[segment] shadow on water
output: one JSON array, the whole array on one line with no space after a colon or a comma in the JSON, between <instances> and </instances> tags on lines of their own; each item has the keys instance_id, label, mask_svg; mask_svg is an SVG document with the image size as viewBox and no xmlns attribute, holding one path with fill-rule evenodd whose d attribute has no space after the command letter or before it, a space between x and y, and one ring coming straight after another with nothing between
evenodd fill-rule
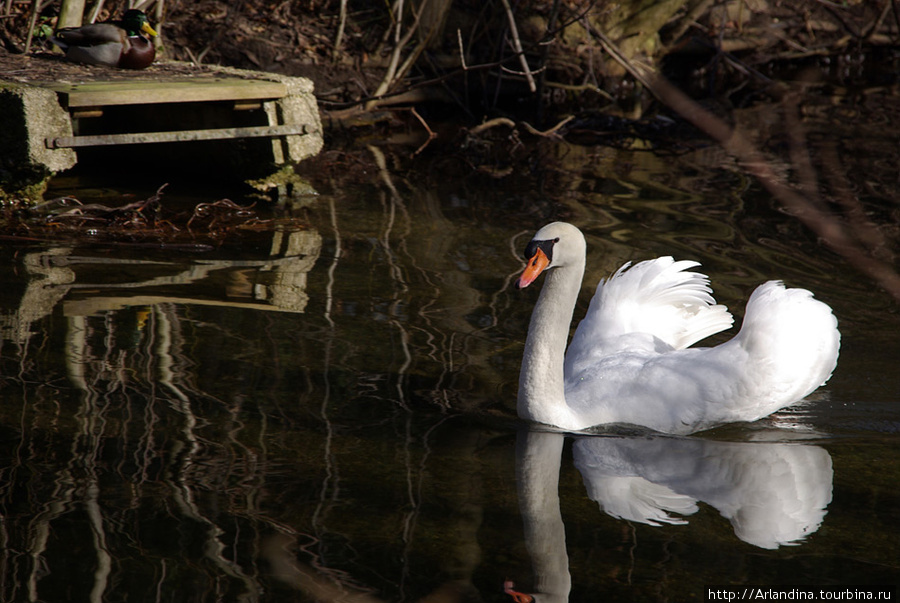
<instances>
[{"instance_id":1,"label":"shadow on water","mask_svg":"<svg viewBox=\"0 0 900 603\"><path fill-rule=\"evenodd\" d=\"M0 355L2 407L0 600L335 601L501 601L506 578L519 589L555 593L558 600L701 600L706 584L895 583L900 504L894 485L900 472L896 310L888 298L843 265L713 150L668 158L640 152L561 147L546 174L513 182L393 166L390 152L373 148L364 170L350 154L327 159L339 167L311 177L321 194L300 204L259 211L302 218L303 226L265 229L221 241L202 254L100 241L94 244L24 241L1 248ZM539 223L562 217L581 225L588 236L590 284L627 261L665 254L702 261L718 294L739 315L751 287L772 277L810 288L835 308L844 334L842 357L833 379L807 401L757 424L730 426L692 438L519 433L514 397L523 339L536 291L512 289L522 247ZM357 173L350 183L335 172Z\"/></svg>"}]
</instances>

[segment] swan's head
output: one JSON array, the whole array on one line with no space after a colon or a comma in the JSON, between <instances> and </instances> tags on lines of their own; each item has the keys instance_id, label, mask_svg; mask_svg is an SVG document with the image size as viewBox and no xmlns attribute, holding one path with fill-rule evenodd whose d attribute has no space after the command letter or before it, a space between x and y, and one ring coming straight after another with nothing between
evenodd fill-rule
<instances>
[{"instance_id":1,"label":"swan's head","mask_svg":"<svg viewBox=\"0 0 900 603\"><path fill-rule=\"evenodd\" d=\"M526 287L536 280L540 273L547 269L582 264L585 258L586 243L583 235L577 227L564 222L554 222L543 227L534 236L525 248L526 268L516 282L516 287L520 289Z\"/></svg>"}]
</instances>

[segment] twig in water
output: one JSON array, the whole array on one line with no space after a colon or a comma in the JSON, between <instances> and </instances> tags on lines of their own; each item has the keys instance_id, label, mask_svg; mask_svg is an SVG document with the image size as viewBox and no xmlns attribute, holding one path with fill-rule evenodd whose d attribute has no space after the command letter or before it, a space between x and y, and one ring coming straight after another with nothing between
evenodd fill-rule
<instances>
[{"instance_id":1,"label":"twig in water","mask_svg":"<svg viewBox=\"0 0 900 603\"><path fill-rule=\"evenodd\" d=\"M417 112L414 107L411 107L410 110L413 116L416 117L426 130L428 133L428 139L414 152L412 156L414 157L424 150L430 143L431 141L437 137L437 133L433 132L427 123Z\"/></svg>"},{"instance_id":2,"label":"twig in water","mask_svg":"<svg viewBox=\"0 0 900 603\"><path fill-rule=\"evenodd\" d=\"M470 129L469 130L469 134L479 134L491 128L503 125L513 128L515 128L515 122L510 119L501 117L492 119Z\"/></svg>"},{"instance_id":3,"label":"twig in water","mask_svg":"<svg viewBox=\"0 0 900 603\"><path fill-rule=\"evenodd\" d=\"M574 116L570 115L548 130L542 131L536 129L526 122L522 122L523 127L530 133L534 135L550 138L557 138L557 131L574 118Z\"/></svg>"}]
</instances>

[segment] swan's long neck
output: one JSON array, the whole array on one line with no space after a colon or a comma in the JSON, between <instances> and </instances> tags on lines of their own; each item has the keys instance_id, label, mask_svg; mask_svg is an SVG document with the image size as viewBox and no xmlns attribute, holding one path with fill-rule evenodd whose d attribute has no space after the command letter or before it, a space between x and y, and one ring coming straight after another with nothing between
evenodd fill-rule
<instances>
[{"instance_id":1,"label":"swan's long neck","mask_svg":"<svg viewBox=\"0 0 900 603\"><path fill-rule=\"evenodd\" d=\"M521 367L517 405L518 416L527 420L564 427L572 423L571 412L565 401L564 376L564 357L573 313L584 273L584 259L580 263L547 270L542 290L532 314Z\"/></svg>"}]
</instances>

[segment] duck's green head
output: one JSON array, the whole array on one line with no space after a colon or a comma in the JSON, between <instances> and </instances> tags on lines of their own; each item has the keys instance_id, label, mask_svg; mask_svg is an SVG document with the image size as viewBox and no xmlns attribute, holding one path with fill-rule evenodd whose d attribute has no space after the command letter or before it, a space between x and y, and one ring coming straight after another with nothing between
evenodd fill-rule
<instances>
[{"instance_id":1,"label":"duck's green head","mask_svg":"<svg viewBox=\"0 0 900 603\"><path fill-rule=\"evenodd\" d=\"M158 36L157 32L151 27L147 16L143 11L135 9L130 9L125 12L121 21L121 25L126 31L129 36L134 36L143 33L152 36Z\"/></svg>"}]
</instances>

